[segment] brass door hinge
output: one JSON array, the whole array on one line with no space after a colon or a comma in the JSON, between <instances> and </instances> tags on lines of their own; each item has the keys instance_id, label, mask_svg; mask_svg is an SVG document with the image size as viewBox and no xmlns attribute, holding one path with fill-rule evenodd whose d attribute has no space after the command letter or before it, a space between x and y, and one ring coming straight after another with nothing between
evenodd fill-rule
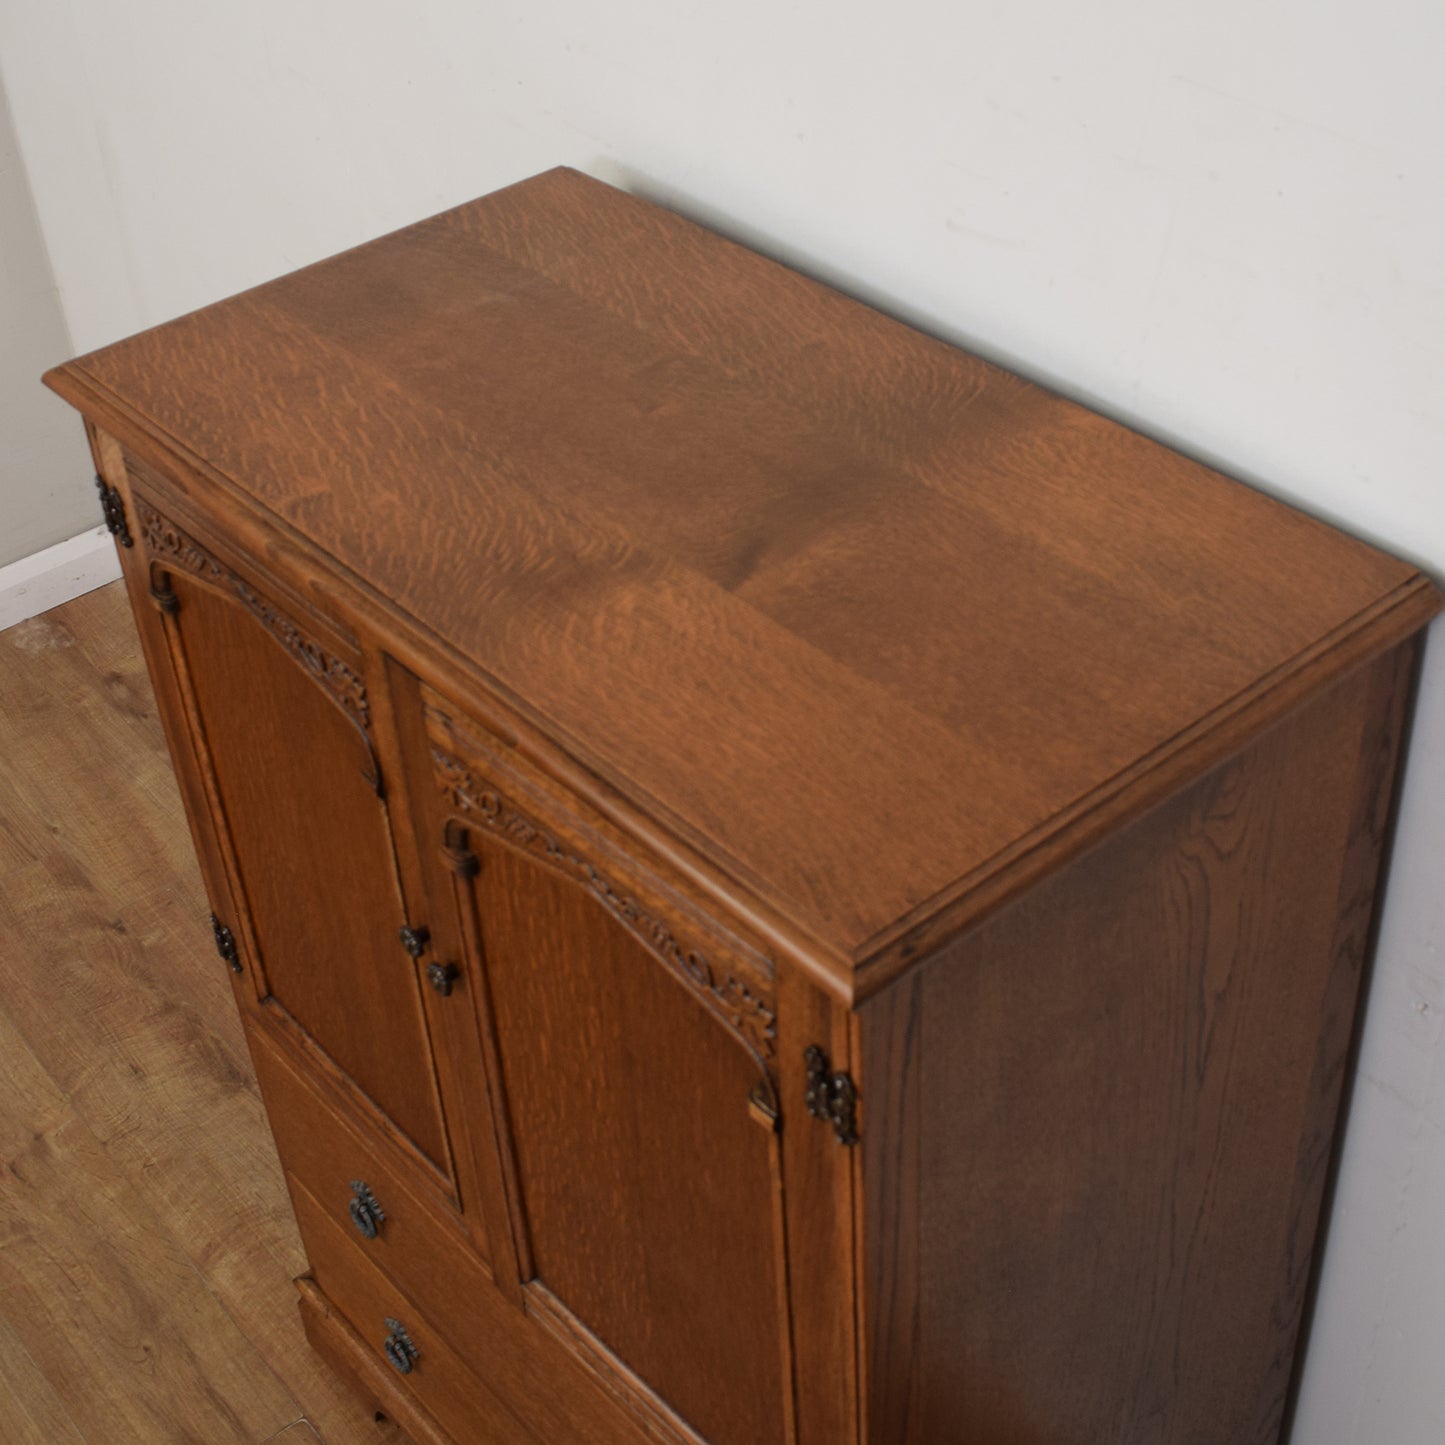
<instances>
[{"instance_id":1,"label":"brass door hinge","mask_svg":"<svg viewBox=\"0 0 1445 1445\"><path fill-rule=\"evenodd\" d=\"M831 1123L838 1142L846 1146L856 1145L859 1141L856 1125L857 1119L858 1091L847 1072L834 1071L825 1052L814 1044L805 1050L806 1080L806 1106L813 1117Z\"/></svg>"}]
</instances>

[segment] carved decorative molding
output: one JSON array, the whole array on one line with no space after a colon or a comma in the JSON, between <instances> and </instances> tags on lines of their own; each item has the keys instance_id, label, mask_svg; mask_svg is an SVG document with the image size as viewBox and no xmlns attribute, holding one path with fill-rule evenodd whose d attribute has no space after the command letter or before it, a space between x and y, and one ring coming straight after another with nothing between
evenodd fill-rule
<instances>
[{"instance_id":1,"label":"carved decorative molding","mask_svg":"<svg viewBox=\"0 0 1445 1445\"><path fill-rule=\"evenodd\" d=\"M184 570L221 589L232 593L286 650L331 695L363 733L369 735L369 703L364 681L350 666L304 632L289 617L221 561L138 496L135 503L146 548L151 557Z\"/></svg>"},{"instance_id":2,"label":"carved decorative molding","mask_svg":"<svg viewBox=\"0 0 1445 1445\"><path fill-rule=\"evenodd\" d=\"M762 1061L772 1061L776 1051L776 1014L771 999L737 976L715 968L702 950L678 939L670 925L645 910L634 898L622 892L601 869L562 843L500 794L492 785L475 777L462 761L434 745L432 757L437 784L449 807L586 886L610 913L684 981L739 1035Z\"/></svg>"}]
</instances>

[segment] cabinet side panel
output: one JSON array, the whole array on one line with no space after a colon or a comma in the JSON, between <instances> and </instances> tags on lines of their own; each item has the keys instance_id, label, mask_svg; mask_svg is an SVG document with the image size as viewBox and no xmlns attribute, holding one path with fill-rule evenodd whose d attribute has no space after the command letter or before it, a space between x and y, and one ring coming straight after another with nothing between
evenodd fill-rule
<instances>
[{"instance_id":1,"label":"cabinet side panel","mask_svg":"<svg viewBox=\"0 0 1445 1445\"><path fill-rule=\"evenodd\" d=\"M868 1192L866 1234L870 1439L890 1445L1161 1445L1260 1445L1277 1439L1287 1395L1364 960L1415 649L1411 642L1350 677L1237 756L868 1004L863 1014Z\"/></svg>"}]
</instances>

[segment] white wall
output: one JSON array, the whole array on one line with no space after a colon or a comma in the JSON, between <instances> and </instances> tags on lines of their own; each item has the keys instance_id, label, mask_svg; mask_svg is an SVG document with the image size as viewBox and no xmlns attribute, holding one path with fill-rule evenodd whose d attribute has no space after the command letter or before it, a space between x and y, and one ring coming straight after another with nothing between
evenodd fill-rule
<instances>
[{"instance_id":1,"label":"white wall","mask_svg":"<svg viewBox=\"0 0 1445 1445\"><path fill-rule=\"evenodd\" d=\"M179 0L8 0L0 10L0 53L67 321L85 349L561 161L638 189L950 338L1010 364L1444 572L1445 506L1438 477L1445 448L1445 7L1432 0L899 0L889 4L668 0L250 0L244 7ZM1445 648L1430 656L1329 1256L1296 1437L1304 1445L1438 1445L1445 1437L1445 929L1439 876L1445 847Z\"/></svg>"},{"instance_id":2,"label":"white wall","mask_svg":"<svg viewBox=\"0 0 1445 1445\"><path fill-rule=\"evenodd\" d=\"M41 372L69 355L70 345L14 131L3 82L0 78L0 567L75 535L98 520L99 513L87 446L71 409L36 385Z\"/></svg>"}]
</instances>

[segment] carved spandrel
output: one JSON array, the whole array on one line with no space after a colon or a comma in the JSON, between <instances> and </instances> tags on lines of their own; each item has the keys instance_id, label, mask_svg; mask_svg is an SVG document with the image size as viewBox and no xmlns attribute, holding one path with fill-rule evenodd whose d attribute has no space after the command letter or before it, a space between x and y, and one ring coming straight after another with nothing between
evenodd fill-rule
<instances>
[{"instance_id":1,"label":"carved spandrel","mask_svg":"<svg viewBox=\"0 0 1445 1445\"><path fill-rule=\"evenodd\" d=\"M185 571L218 588L230 592L334 699L364 734L370 733L369 701L364 681L348 664L310 636L286 614L200 544L137 495L135 505L146 550L152 558Z\"/></svg>"},{"instance_id":2,"label":"carved spandrel","mask_svg":"<svg viewBox=\"0 0 1445 1445\"><path fill-rule=\"evenodd\" d=\"M493 785L476 777L464 762L436 746L431 749L436 782L449 808L583 884L608 911L703 999L766 1065L776 1054L776 1015L772 1000L757 985L716 967L701 948L679 938L671 925L646 910L591 861L567 846L505 798Z\"/></svg>"}]
</instances>

